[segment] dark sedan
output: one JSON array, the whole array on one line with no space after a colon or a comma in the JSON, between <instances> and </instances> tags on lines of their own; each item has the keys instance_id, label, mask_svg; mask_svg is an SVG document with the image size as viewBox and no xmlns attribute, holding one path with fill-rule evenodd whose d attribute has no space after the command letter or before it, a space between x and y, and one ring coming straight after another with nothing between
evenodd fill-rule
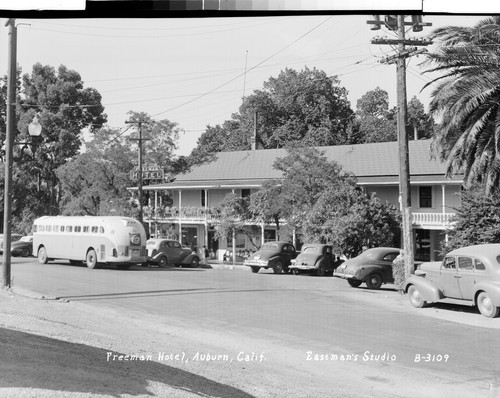
<instances>
[{"instance_id":1,"label":"dark sedan","mask_svg":"<svg viewBox=\"0 0 500 398\"><path fill-rule=\"evenodd\" d=\"M339 266L332 275L347 280L352 287L359 287L364 281L369 289L379 289L384 283L393 283L392 265L393 261L399 254L401 249L389 247L377 247L366 250L356 257L349 260Z\"/></svg>"},{"instance_id":2,"label":"dark sedan","mask_svg":"<svg viewBox=\"0 0 500 398\"><path fill-rule=\"evenodd\" d=\"M266 269L272 268L274 273L279 274L283 272L287 273L292 259L296 257L298 253L293 245L286 242L277 241L273 242L267 242L256 252L252 254L249 258L244 261L244 265L249 266L252 272L257 273L261 268Z\"/></svg>"},{"instance_id":3,"label":"dark sedan","mask_svg":"<svg viewBox=\"0 0 500 398\"><path fill-rule=\"evenodd\" d=\"M146 245L148 258L148 262L152 264L156 264L162 267L168 264L172 264L180 266L185 265L189 265L193 267L198 267L200 262L200 258L192 249L184 247L176 240L166 239L156 239L152 238L147 241Z\"/></svg>"},{"instance_id":4,"label":"dark sedan","mask_svg":"<svg viewBox=\"0 0 500 398\"><path fill-rule=\"evenodd\" d=\"M325 244L305 244L302 248L302 250L296 259L292 260L289 268L296 276L302 272L308 272L313 273L318 276L322 276L328 273L332 273L342 262L337 255L333 253L333 247Z\"/></svg>"},{"instance_id":5,"label":"dark sedan","mask_svg":"<svg viewBox=\"0 0 500 398\"><path fill-rule=\"evenodd\" d=\"M14 242L12 242L11 247L11 252L12 256L18 256L27 257L31 255L32 255L33 249L33 236L23 236L18 240Z\"/></svg>"}]
</instances>

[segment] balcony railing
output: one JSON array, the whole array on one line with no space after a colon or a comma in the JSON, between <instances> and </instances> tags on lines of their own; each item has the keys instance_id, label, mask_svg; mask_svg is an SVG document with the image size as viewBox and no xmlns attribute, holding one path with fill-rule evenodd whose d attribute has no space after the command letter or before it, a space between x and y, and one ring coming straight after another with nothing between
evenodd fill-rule
<instances>
[{"instance_id":1,"label":"balcony railing","mask_svg":"<svg viewBox=\"0 0 500 398\"><path fill-rule=\"evenodd\" d=\"M412 214L412 224L416 225L429 226L450 226L454 224L451 220L455 213L422 213L416 212Z\"/></svg>"},{"instance_id":2,"label":"balcony railing","mask_svg":"<svg viewBox=\"0 0 500 398\"><path fill-rule=\"evenodd\" d=\"M213 209L198 208L196 207L189 207L178 209L173 207L171 208L160 208L156 209L152 208L144 208L145 219L151 221L174 222L198 222L202 223L206 222L211 223L217 223L221 216ZM416 212L412 214L412 224L417 225L433 227L444 227L453 225L451 220L455 213L426 213Z\"/></svg>"}]
</instances>

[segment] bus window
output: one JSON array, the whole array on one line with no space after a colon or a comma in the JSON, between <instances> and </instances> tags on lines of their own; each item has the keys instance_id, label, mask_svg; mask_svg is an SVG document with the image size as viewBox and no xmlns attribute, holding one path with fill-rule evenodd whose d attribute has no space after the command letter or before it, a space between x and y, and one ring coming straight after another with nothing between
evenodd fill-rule
<instances>
[{"instance_id":1,"label":"bus window","mask_svg":"<svg viewBox=\"0 0 500 398\"><path fill-rule=\"evenodd\" d=\"M66 226L66 232L70 232L68 233L72 232L72 226Z\"/></svg>"},{"instance_id":2,"label":"bus window","mask_svg":"<svg viewBox=\"0 0 500 398\"><path fill-rule=\"evenodd\" d=\"M83 232L86 233L90 232L89 231L89 226L84 226L83 228Z\"/></svg>"},{"instance_id":3,"label":"bus window","mask_svg":"<svg viewBox=\"0 0 500 398\"><path fill-rule=\"evenodd\" d=\"M81 226L75 226L74 231L74 232L78 233L81 232Z\"/></svg>"},{"instance_id":4,"label":"bus window","mask_svg":"<svg viewBox=\"0 0 500 398\"><path fill-rule=\"evenodd\" d=\"M53 232L58 232L59 230L59 226L55 225L54 227L53 225Z\"/></svg>"},{"instance_id":5,"label":"bus window","mask_svg":"<svg viewBox=\"0 0 500 398\"><path fill-rule=\"evenodd\" d=\"M65 226L60 226L60 231L63 232L65 231Z\"/></svg>"}]
</instances>

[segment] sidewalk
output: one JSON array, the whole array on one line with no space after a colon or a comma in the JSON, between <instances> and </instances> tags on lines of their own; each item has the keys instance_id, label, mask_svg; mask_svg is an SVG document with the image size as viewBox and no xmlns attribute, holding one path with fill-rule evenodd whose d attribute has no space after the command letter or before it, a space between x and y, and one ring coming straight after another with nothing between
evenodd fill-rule
<instances>
[{"instance_id":1,"label":"sidewalk","mask_svg":"<svg viewBox=\"0 0 500 398\"><path fill-rule=\"evenodd\" d=\"M210 268L215 269L228 269L232 270L236 269L243 270L249 270L250 268L244 265L243 266L243 262L236 262L234 265L232 261L223 261L215 259L206 259L201 262L200 263L200 267Z\"/></svg>"}]
</instances>

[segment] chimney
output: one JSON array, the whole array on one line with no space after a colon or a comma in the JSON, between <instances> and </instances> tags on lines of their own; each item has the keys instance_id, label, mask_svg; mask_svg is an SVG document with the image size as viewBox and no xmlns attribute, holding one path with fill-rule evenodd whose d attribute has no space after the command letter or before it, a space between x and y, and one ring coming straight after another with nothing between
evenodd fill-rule
<instances>
[{"instance_id":1,"label":"chimney","mask_svg":"<svg viewBox=\"0 0 500 398\"><path fill-rule=\"evenodd\" d=\"M257 131L257 111L255 111L254 114L254 127L252 139L251 144L251 148L254 152L256 149Z\"/></svg>"}]
</instances>

